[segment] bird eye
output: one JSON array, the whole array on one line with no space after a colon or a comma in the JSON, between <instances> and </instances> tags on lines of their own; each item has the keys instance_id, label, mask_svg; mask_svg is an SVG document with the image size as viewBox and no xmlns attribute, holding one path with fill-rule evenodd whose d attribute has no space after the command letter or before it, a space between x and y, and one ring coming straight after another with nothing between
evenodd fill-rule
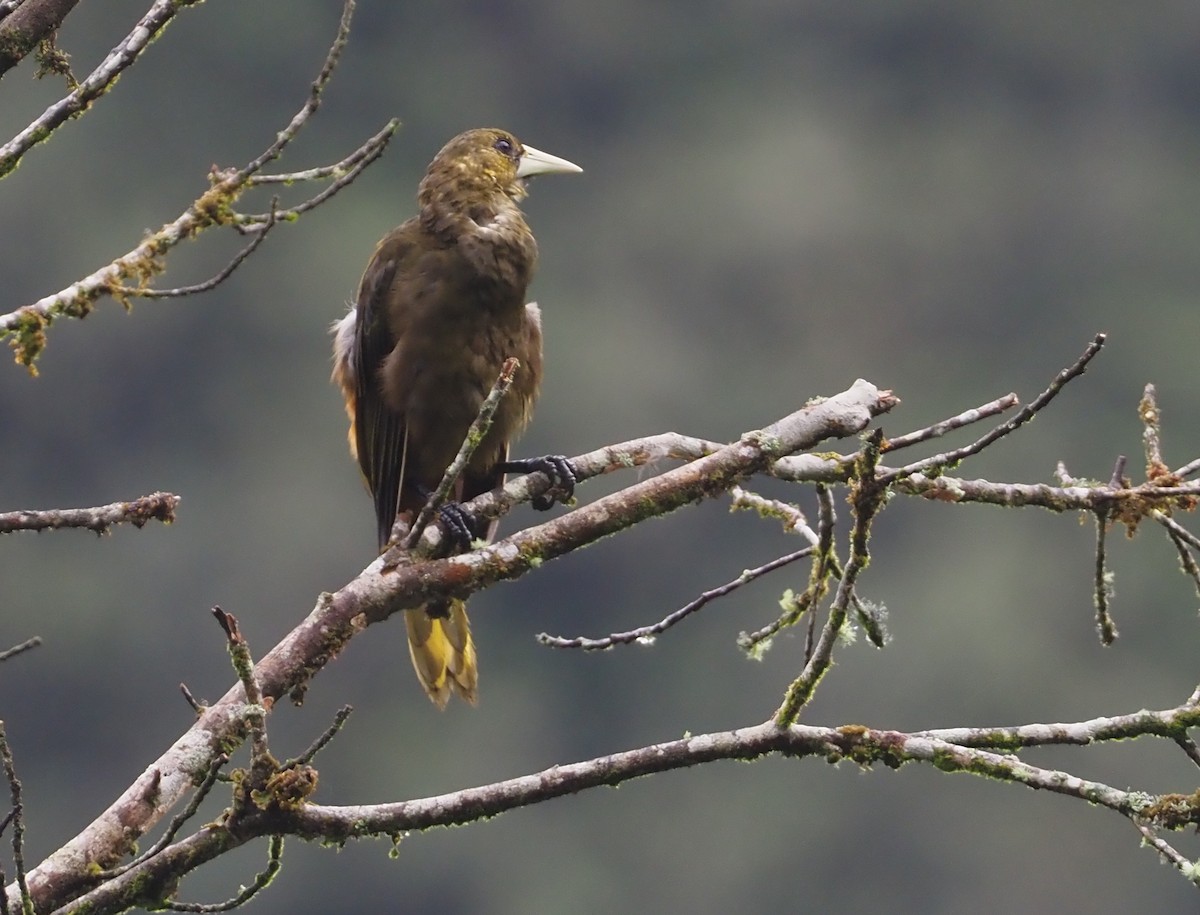
<instances>
[{"instance_id":1,"label":"bird eye","mask_svg":"<svg viewBox=\"0 0 1200 915\"><path fill-rule=\"evenodd\" d=\"M494 144L494 148L506 156L512 156L514 151L512 142L506 138L503 137L496 140Z\"/></svg>"}]
</instances>

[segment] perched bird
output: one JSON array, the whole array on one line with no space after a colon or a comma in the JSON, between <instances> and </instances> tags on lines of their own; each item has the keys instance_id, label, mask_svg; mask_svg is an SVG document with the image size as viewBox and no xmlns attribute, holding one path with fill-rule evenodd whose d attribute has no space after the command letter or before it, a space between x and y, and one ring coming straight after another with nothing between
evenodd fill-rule
<instances>
[{"instance_id":1,"label":"perched bird","mask_svg":"<svg viewBox=\"0 0 1200 915\"><path fill-rule=\"evenodd\" d=\"M517 203L526 196L525 178L541 174L581 172L575 164L521 144L510 132L476 128L454 138L435 156L418 188L419 213L387 234L378 244L361 279L355 305L334 327L334 381L342 390L350 422L349 441L374 501L380 549L386 547L398 514L411 523L453 459L508 356L521 361L513 386L500 404L491 427L456 484L454 499L462 503L503 483L505 471L545 470L568 491L574 480L568 463L559 457L510 462L508 445L530 419L542 375L542 333L538 306L524 300L537 260L537 245ZM410 652L419 680L434 703L443 708L452 691L473 704L477 696L476 654L463 601L455 598L405 612ZM451 538L464 546L474 539L490 539L496 525L455 510L442 513Z\"/></svg>"}]
</instances>

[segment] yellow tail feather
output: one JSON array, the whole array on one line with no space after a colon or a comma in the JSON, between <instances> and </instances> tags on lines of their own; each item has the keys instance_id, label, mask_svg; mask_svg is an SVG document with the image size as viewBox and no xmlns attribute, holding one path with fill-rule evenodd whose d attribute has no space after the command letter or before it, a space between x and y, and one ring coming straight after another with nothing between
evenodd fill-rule
<instances>
[{"instance_id":1,"label":"yellow tail feather","mask_svg":"<svg viewBox=\"0 0 1200 915\"><path fill-rule=\"evenodd\" d=\"M470 704L476 704L478 678L477 659L464 602L460 600L451 600L444 615L431 616L424 607L405 611L405 617L410 654L418 678L429 697L440 708L444 708L452 691Z\"/></svg>"}]
</instances>

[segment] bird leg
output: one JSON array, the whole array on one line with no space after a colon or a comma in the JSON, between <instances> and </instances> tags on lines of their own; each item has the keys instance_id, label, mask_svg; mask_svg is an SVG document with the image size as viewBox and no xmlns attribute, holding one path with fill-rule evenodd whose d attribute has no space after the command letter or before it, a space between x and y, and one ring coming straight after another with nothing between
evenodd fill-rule
<instances>
[{"instance_id":1,"label":"bird leg","mask_svg":"<svg viewBox=\"0 0 1200 915\"><path fill-rule=\"evenodd\" d=\"M526 473L542 472L549 478L551 485L545 492L535 497L531 503L533 508L540 511L549 510L556 502L567 503L573 498L577 478L575 471L568 459L562 455L547 455L539 457L507 461L502 464L500 469L505 472Z\"/></svg>"},{"instance_id":2,"label":"bird leg","mask_svg":"<svg viewBox=\"0 0 1200 915\"><path fill-rule=\"evenodd\" d=\"M437 516L441 523L447 539L447 553L468 552L477 536L479 520L458 502L449 501L437 507ZM433 489L417 484L416 489L421 498L428 500L433 494Z\"/></svg>"},{"instance_id":3,"label":"bird leg","mask_svg":"<svg viewBox=\"0 0 1200 915\"><path fill-rule=\"evenodd\" d=\"M456 552L466 552L470 550L476 537L475 530L478 524L477 519L458 502L447 502L438 508L438 516L452 546L457 548Z\"/></svg>"}]
</instances>

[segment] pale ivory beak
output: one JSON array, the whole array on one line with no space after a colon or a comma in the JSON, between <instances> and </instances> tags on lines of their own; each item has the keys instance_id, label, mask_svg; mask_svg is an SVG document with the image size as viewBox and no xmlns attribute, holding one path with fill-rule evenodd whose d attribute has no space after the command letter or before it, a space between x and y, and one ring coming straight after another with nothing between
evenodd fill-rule
<instances>
[{"instance_id":1,"label":"pale ivory beak","mask_svg":"<svg viewBox=\"0 0 1200 915\"><path fill-rule=\"evenodd\" d=\"M583 171L580 167L569 161L541 151L526 145L520 159L516 174L517 178L525 178L543 174L554 174L579 173Z\"/></svg>"}]
</instances>

